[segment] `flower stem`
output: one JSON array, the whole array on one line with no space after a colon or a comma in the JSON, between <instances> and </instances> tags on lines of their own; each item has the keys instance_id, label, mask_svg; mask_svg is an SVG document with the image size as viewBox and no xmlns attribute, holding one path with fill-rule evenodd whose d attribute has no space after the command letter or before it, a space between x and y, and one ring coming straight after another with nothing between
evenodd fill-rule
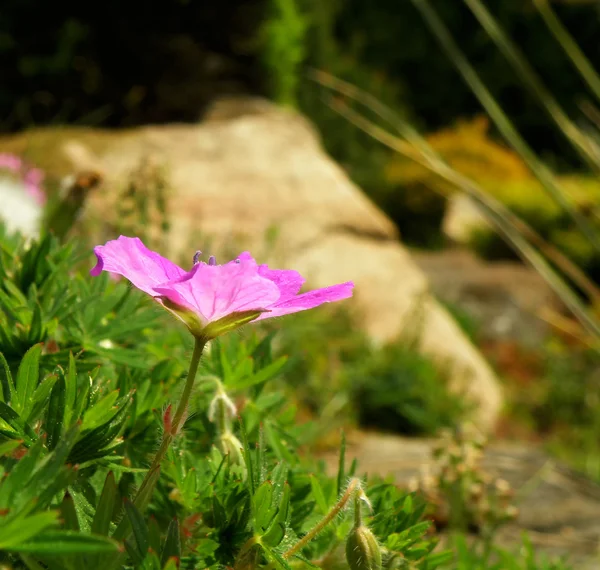
<instances>
[{"instance_id":1,"label":"flower stem","mask_svg":"<svg viewBox=\"0 0 600 570\"><path fill-rule=\"evenodd\" d=\"M362 526L361 497L360 499L359 493L356 493L354 498L355 508L354 516L355 522L355 528L358 528Z\"/></svg>"},{"instance_id":2,"label":"flower stem","mask_svg":"<svg viewBox=\"0 0 600 570\"><path fill-rule=\"evenodd\" d=\"M360 480L357 478L352 479L345 492L339 500L318 524L312 529L299 541L282 555L285 560L289 558L298 552L313 540L339 513L345 506L349 500L360 487Z\"/></svg>"},{"instance_id":3,"label":"flower stem","mask_svg":"<svg viewBox=\"0 0 600 570\"><path fill-rule=\"evenodd\" d=\"M179 432L183 423L186 410L188 406L194 383L199 363L206 341L195 337L195 344L186 382L174 415L172 423L172 427L170 431L164 431L162 441L142 484L140 490L156 468L160 467L162 461L167 452L170 445L174 438Z\"/></svg>"}]
</instances>

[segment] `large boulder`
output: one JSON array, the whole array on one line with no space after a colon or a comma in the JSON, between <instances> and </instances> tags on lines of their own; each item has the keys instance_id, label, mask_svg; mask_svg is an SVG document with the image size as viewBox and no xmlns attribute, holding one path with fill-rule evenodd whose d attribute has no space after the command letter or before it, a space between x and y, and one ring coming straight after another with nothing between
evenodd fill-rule
<instances>
[{"instance_id":1,"label":"large boulder","mask_svg":"<svg viewBox=\"0 0 600 570\"><path fill-rule=\"evenodd\" d=\"M399 241L395 225L350 181L342 169L326 155L312 126L303 117L259 100L221 101L201 124L150 126L124 131L62 130L53 145L55 155L46 167L59 164L63 170L102 170L106 180L103 190L89 199L86 222L101 220L110 225L118 210L114 188L144 161L153 160L167 165L170 185L170 254L191 260L194 250L203 248L200 236L210 236L213 251L241 244L275 266L295 268L305 275L313 287L320 287L352 279L357 286L353 304L361 316L357 323L378 343L388 342L403 332L418 337L419 346L448 370L450 387L475 403L475 419L480 427L492 429L502 404L500 385L489 366L448 313L430 294L428 281ZM39 147L38 138L52 140L47 131L34 132L1 142L0 146L15 152Z\"/></svg>"}]
</instances>

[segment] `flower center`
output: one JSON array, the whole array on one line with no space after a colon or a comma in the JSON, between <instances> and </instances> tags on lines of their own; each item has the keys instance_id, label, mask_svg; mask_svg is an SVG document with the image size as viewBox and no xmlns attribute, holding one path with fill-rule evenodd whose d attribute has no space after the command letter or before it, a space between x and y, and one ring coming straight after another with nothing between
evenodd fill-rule
<instances>
[{"instance_id":1,"label":"flower center","mask_svg":"<svg viewBox=\"0 0 600 570\"><path fill-rule=\"evenodd\" d=\"M193 257L193 264L194 266L200 263L201 263L200 256L201 258L202 253L203 252L199 250L197 251L196 251ZM208 260L208 261L207 265L212 266L216 266L217 264L216 257L213 255L211 255Z\"/></svg>"}]
</instances>

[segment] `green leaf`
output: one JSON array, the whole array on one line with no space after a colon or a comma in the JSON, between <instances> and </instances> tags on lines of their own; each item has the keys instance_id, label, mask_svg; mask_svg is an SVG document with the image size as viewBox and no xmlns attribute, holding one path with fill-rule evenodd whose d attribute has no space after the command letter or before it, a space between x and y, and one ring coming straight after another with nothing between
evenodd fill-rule
<instances>
[{"instance_id":1,"label":"green leaf","mask_svg":"<svg viewBox=\"0 0 600 570\"><path fill-rule=\"evenodd\" d=\"M310 476L310 482L313 496L322 514L327 514L328 510L328 504L324 494L323 490L319 481L312 473Z\"/></svg>"},{"instance_id":2,"label":"green leaf","mask_svg":"<svg viewBox=\"0 0 600 570\"><path fill-rule=\"evenodd\" d=\"M135 505L138 510L143 513L153 493L156 484L160 475L160 467L155 467L154 469L144 481L139 489L134 502ZM122 540L131 534L131 526L128 517L123 517L113 535L114 539Z\"/></svg>"},{"instance_id":3,"label":"green leaf","mask_svg":"<svg viewBox=\"0 0 600 570\"><path fill-rule=\"evenodd\" d=\"M285 536L289 514L291 491L289 484L285 482L281 499L277 512L270 527L261 539L263 543L271 547L276 547L282 542Z\"/></svg>"},{"instance_id":4,"label":"green leaf","mask_svg":"<svg viewBox=\"0 0 600 570\"><path fill-rule=\"evenodd\" d=\"M24 503L29 499L24 490L23 483L28 482L35 468L39 461L43 448L43 442L41 438L32 445L24 456L18 461L10 472L2 482L2 492L0 495L0 507L15 507L13 502L20 491Z\"/></svg>"},{"instance_id":5,"label":"green leaf","mask_svg":"<svg viewBox=\"0 0 600 570\"><path fill-rule=\"evenodd\" d=\"M113 553L121 551L119 543L109 538L100 536L83 534L79 532L69 531L47 531L31 539L22 543L13 548L6 548L4 549L43 555L58 555L91 554Z\"/></svg>"},{"instance_id":6,"label":"green leaf","mask_svg":"<svg viewBox=\"0 0 600 570\"><path fill-rule=\"evenodd\" d=\"M164 546L161 557L161 565L165 568L169 561L175 559L178 561L181 557L181 543L179 525L177 519L172 519L168 528Z\"/></svg>"},{"instance_id":7,"label":"green leaf","mask_svg":"<svg viewBox=\"0 0 600 570\"><path fill-rule=\"evenodd\" d=\"M34 393L30 412L27 418L27 422L30 423L40 414L44 406L47 402L48 397L58 377L56 374L52 374L45 377L40 383Z\"/></svg>"},{"instance_id":8,"label":"green leaf","mask_svg":"<svg viewBox=\"0 0 600 570\"><path fill-rule=\"evenodd\" d=\"M109 420L115 413L114 405L119 395L119 390L114 390L97 402L85 412L83 419L82 431L95 428Z\"/></svg>"},{"instance_id":9,"label":"green leaf","mask_svg":"<svg viewBox=\"0 0 600 570\"><path fill-rule=\"evenodd\" d=\"M212 520L213 518L215 528L222 528L226 526L228 521L226 512L223 506L216 495L213 493L211 502L212 510L211 508Z\"/></svg>"},{"instance_id":10,"label":"green leaf","mask_svg":"<svg viewBox=\"0 0 600 570\"><path fill-rule=\"evenodd\" d=\"M278 458L292 464L294 463L294 457L285 444L281 437L277 432L277 429L271 421L265 421L265 432L270 445Z\"/></svg>"},{"instance_id":11,"label":"green leaf","mask_svg":"<svg viewBox=\"0 0 600 570\"><path fill-rule=\"evenodd\" d=\"M59 515L58 511L48 511L24 517L13 519L10 523L0 526L0 550L13 550L19 547L23 543L31 539L49 527L57 524Z\"/></svg>"},{"instance_id":12,"label":"green leaf","mask_svg":"<svg viewBox=\"0 0 600 570\"><path fill-rule=\"evenodd\" d=\"M141 513L129 499L125 499L124 504L125 510L130 522L137 547L138 552L143 560L148 551L149 545L149 533L148 528Z\"/></svg>"},{"instance_id":13,"label":"green leaf","mask_svg":"<svg viewBox=\"0 0 600 570\"><path fill-rule=\"evenodd\" d=\"M33 403L32 401L34 392L37 387L39 378L39 362L42 348L42 344L36 344L29 349L24 356L19 366L17 374L17 379L16 388L18 396L18 405L14 407L18 413L25 417L29 415Z\"/></svg>"},{"instance_id":14,"label":"green leaf","mask_svg":"<svg viewBox=\"0 0 600 570\"><path fill-rule=\"evenodd\" d=\"M86 433L75 445L69 458L69 462L80 463L109 454L112 449L106 447L114 443L114 441L122 430L127 419L127 412L132 401L131 396L126 396L119 401L116 405L117 410L109 420L100 426Z\"/></svg>"},{"instance_id":15,"label":"green leaf","mask_svg":"<svg viewBox=\"0 0 600 570\"><path fill-rule=\"evenodd\" d=\"M44 334L44 329L42 319L42 315L40 306L36 303L34 307L33 313L30 326L28 338L29 342L37 343L43 340Z\"/></svg>"},{"instance_id":16,"label":"green leaf","mask_svg":"<svg viewBox=\"0 0 600 570\"><path fill-rule=\"evenodd\" d=\"M64 498L62 502L60 507L61 517L63 521L63 527L67 530L79 531L80 527L78 518L74 502L72 497L67 493Z\"/></svg>"},{"instance_id":17,"label":"green leaf","mask_svg":"<svg viewBox=\"0 0 600 570\"><path fill-rule=\"evenodd\" d=\"M47 445L48 449L53 450L56 446L60 439L63 431L63 420L65 413L65 408L66 388L64 375L60 374L53 386L47 408L46 418L44 427L47 435Z\"/></svg>"},{"instance_id":18,"label":"green leaf","mask_svg":"<svg viewBox=\"0 0 600 570\"><path fill-rule=\"evenodd\" d=\"M27 445L36 439L36 435L28 424L25 423L17 412L8 405L1 401L0 402L0 418L12 429L14 434L11 437L24 439Z\"/></svg>"},{"instance_id":19,"label":"green leaf","mask_svg":"<svg viewBox=\"0 0 600 570\"><path fill-rule=\"evenodd\" d=\"M155 517L151 516L148 524L149 536L149 542L150 548L154 553L159 553L161 548L161 530L157 521Z\"/></svg>"},{"instance_id":20,"label":"green leaf","mask_svg":"<svg viewBox=\"0 0 600 570\"><path fill-rule=\"evenodd\" d=\"M247 479L251 498L254 494L257 484L255 477L254 461L253 460L249 444L248 437L243 420L239 417L240 428L241 438L242 436L243 452L244 458L247 470Z\"/></svg>"},{"instance_id":21,"label":"green leaf","mask_svg":"<svg viewBox=\"0 0 600 570\"><path fill-rule=\"evenodd\" d=\"M0 351L0 382L2 389L2 394L4 402L13 402L17 398L16 391L10 370L7 362L3 354Z\"/></svg>"},{"instance_id":22,"label":"green leaf","mask_svg":"<svg viewBox=\"0 0 600 570\"><path fill-rule=\"evenodd\" d=\"M269 526L275 514L274 510L271 507L273 492L273 486L270 481L266 481L261 485L259 486L252 499L253 508L254 528L255 532L259 534L263 534Z\"/></svg>"},{"instance_id":23,"label":"green leaf","mask_svg":"<svg viewBox=\"0 0 600 570\"><path fill-rule=\"evenodd\" d=\"M26 566L28 570L45 570L45 568L28 555L22 554L20 557Z\"/></svg>"},{"instance_id":24,"label":"green leaf","mask_svg":"<svg viewBox=\"0 0 600 570\"><path fill-rule=\"evenodd\" d=\"M241 390L258 385L276 376L282 369L288 360L286 356L282 356L256 373L245 377L234 383L228 383L227 388L233 390Z\"/></svg>"},{"instance_id":25,"label":"green leaf","mask_svg":"<svg viewBox=\"0 0 600 570\"><path fill-rule=\"evenodd\" d=\"M78 419L79 416L72 417L74 410L76 401L77 389L77 377L75 360L72 352L69 352L69 364L66 376L65 377L65 403L64 424L70 427L72 419Z\"/></svg>"},{"instance_id":26,"label":"green leaf","mask_svg":"<svg viewBox=\"0 0 600 570\"><path fill-rule=\"evenodd\" d=\"M22 440L10 440L0 444L0 457L3 457L9 454L23 443Z\"/></svg>"},{"instance_id":27,"label":"green leaf","mask_svg":"<svg viewBox=\"0 0 600 570\"><path fill-rule=\"evenodd\" d=\"M109 536L110 525L115 507L115 503L117 496L117 488L113 472L112 471L107 474L102 492L98 501L96 511L91 526L92 533L104 536Z\"/></svg>"},{"instance_id":28,"label":"green leaf","mask_svg":"<svg viewBox=\"0 0 600 570\"><path fill-rule=\"evenodd\" d=\"M168 559L162 570L179 570L179 559L174 557Z\"/></svg>"},{"instance_id":29,"label":"green leaf","mask_svg":"<svg viewBox=\"0 0 600 570\"><path fill-rule=\"evenodd\" d=\"M63 436L52 453L45 457L43 463L34 473L28 485L33 492L52 487L56 480L60 472L64 469L67 458L79 434L78 426L74 426L69 430Z\"/></svg>"}]
</instances>

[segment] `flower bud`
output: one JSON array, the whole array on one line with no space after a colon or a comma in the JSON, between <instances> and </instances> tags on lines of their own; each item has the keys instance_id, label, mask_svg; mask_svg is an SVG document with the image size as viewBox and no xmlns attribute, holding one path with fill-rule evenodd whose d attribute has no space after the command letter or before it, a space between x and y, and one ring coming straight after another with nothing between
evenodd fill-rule
<instances>
[{"instance_id":1,"label":"flower bud","mask_svg":"<svg viewBox=\"0 0 600 570\"><path fill-rule=\"evenodd\" d=\"M237 412L237 408L233 402L222 388L219 388L216 392L214 397L209 406L208 415L209 422L217 423L221 430L230 420L236 416Z\"/></svg>"},{"instance_id":2,"label":"flower bud","mask_svg":"<svg viewBox=\"0 0 600 570\"><path fill-rule=\"evenodd\" d=\"M225 432L217 439L217 448L225 455L229 455L229 458L232 465L244 465L244 460L242 452L243 446L237 437L230 432Z\"/></svg>"},{"instance_id":3,"label":"flower bud","mask_svg":"<svg viewBox=\"0 0 600 570\"><path fill-rule=\"evenodd\" d=\"M382 557L380 548L374 535L366 526L362 525L353 527L346 541L346 558L351 570L381 570L382 566Z\"/></svg>"}]
</instances>

